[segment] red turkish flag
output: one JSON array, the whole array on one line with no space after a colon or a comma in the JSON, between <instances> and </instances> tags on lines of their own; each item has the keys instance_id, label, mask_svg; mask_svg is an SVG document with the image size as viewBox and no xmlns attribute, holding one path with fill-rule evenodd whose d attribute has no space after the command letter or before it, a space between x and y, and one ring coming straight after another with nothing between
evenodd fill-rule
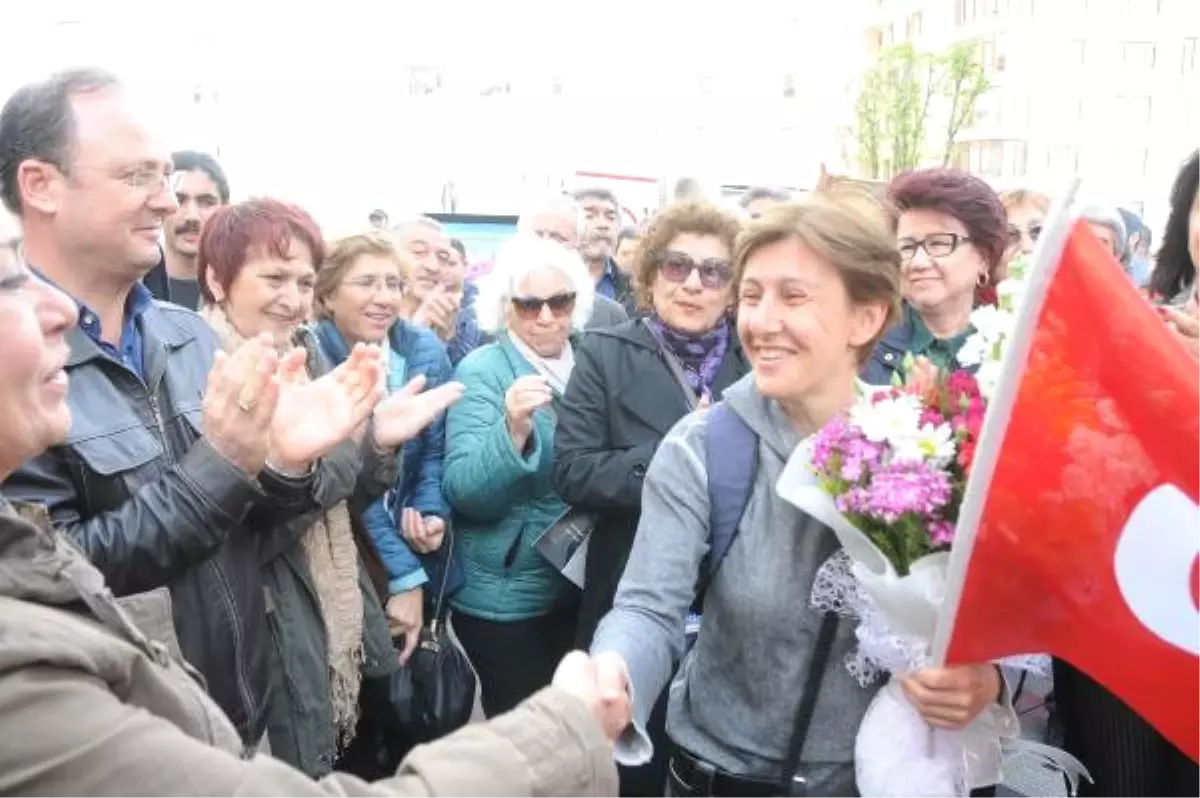
<instances>
[{"instance_id":1,"label":"red turkish flag","mask_svg":"<svg viewBox=\"0 0 1200 798\"><path fill-rule=\"evenodd\" d=\"M1066 660L1105 685L1193 759L1198 757L1200 614L1197 605L1197 565L1200 552L1200 369L1084 223L1063 218L1054 236L1065 245L1039 251L1002 381L989 409L962 511L949 573L949 593L934 649L950 663L980 662L1015 654L1049 653Z\"/></svg>"}]
</instances>

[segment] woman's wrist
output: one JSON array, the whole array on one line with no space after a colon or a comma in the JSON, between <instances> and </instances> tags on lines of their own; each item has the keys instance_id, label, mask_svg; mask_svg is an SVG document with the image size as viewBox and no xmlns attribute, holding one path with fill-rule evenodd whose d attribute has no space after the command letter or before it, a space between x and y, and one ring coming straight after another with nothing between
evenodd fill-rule
<instances>
[{"instance_id":1,"label":"woman's wrist","mask_svg":"<svg viewBox=\"0 0 1200 798\"><path fill-rule=\"evenodd\" d=\"M515 450L519 455L524 456L527 445L532 434L532 423L515 423L511 420L506 420L506 427Z\"/></svg>"},{"instance_id":2,"label":"woman's wrist","mask_svg":"<svg viewBox=\"0 0 1200 798\"><path fill-rule=\"evenodd\" d=\"M314 463L310 461L306 463L291 463L286 461L278 460L269 456L265 463L265 468L275 474L282 477L292 479L302 479L310 475L313 469Z\"/></svg>"}]
</instances>

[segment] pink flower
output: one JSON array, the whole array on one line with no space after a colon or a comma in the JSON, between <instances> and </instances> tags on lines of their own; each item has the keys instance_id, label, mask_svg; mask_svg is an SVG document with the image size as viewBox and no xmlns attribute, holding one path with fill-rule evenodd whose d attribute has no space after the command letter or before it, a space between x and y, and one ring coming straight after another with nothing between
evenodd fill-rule
<instances>
[{"instance_id":1,"label":"pink flower","mask_svg":"<svg viewBox=\"0 0 1200 798\"><path fill-rule=\"evenodd\" d=\"M939 520L931 524L929 529L930 539L935 546L944 546L949 545L953 542L955 530L955 525L945 520Z\"/></svg>"}]
</instances>

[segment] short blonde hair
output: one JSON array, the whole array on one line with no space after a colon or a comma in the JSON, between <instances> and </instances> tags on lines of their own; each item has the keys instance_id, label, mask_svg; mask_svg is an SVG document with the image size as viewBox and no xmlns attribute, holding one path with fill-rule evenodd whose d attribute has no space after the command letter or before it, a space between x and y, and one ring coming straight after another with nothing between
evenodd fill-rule
<instances>
[{"instance_id":1,"label":"short blonde hair","mask_svg":"<svg viewBox=\"0 0 1200 798\"><path fill-rule=\"evenodd\" d=\"M1026 189L1015 189L1001 192L1000 197L1006 213L1016 208L1028 205L1032 206L1044 214L1049 212L1051 202L1049 197L1042 193Z\"/></svg>"},{"instance_id":2,"label":"short blonde hair","mask_svg":"<svg viewBox=\"0 0 1200 798\"><path fill-rule=\"evenodd\" d=\"M398 249L389 235L376 232L367 232L339 238L330 245L326 258L317 271L314 288L314 312L317 318L328 319L326 302L341 285L347 273L361 256L372 255L394 259L401 279L407 279L411 267L407 257Z\"/></svg>"},{"instance_id":3,"label":"short blonde hair","mask_svg":"<svg viewBox=\"0 0 1200 798\"><path fill-rule=\"evenodd\" d=\"M851 195L834 196L818 193L798 201L775 206L749 224L737 239L734 255L735 283L741 284L747 262L760 248L791 239L796 239L836 270L852 303L858 306L879 303L886 305L886 318L877 335L857 352L859 363L865 363L878 342L899 317L901 304L901 257L887 219L880 211L878 203L871 198Z\"/></svg>"},{"instance_id":4,"label":"short blonde hair","mask_svg":"<svg viewBox=\"0 0 1200 798\"><path fill-rule=\"evenodd\" d=\"M491 272L477 282L479 294L474 304L478 324L483 331L493 333L504 328L506 311L518 285L532 272L545 268L555 269L566 277L576 297L572 321L573 330L582 331L591 316L595 294L594 283L578 253L553 241L540 238L530 234L520 234L501 243L496 252Z\"/></svg>"}]
</instances>

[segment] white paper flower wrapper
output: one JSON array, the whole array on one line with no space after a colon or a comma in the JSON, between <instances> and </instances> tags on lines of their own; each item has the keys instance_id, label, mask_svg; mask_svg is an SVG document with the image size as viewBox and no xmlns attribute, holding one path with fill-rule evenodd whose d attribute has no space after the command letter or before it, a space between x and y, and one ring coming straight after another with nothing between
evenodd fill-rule
<instances>
[{"instance_id":1,"label":"white paper flower wrapper","mask_svg":"<svg viewBox=\"0 0 1200 798\"><path fill-rule=\"evenodd\" d=\"M925 667L944 593L948 554L933 554L915 563L906 577L900 577L880 550L838 512L831 497L822 490L809 466L808 452L802 444L792 455L777 484L778 495L831 528L844 549L822 567L814 584L813 605L820 609L831 609L861 620L855 632L860 645L846 665L864 686L885 673L900 673ZM856 739L856 776L859 793L865 796L966 796L971 789L1001 782L1002 744L1019 734L1019 724L1011 706L992 705L961 731L934 730L922 719L893 680L876 695L866 713ZM1049 669L1045 658L1023 657L1004 664Z\"/></svg>"}]
</instances>

